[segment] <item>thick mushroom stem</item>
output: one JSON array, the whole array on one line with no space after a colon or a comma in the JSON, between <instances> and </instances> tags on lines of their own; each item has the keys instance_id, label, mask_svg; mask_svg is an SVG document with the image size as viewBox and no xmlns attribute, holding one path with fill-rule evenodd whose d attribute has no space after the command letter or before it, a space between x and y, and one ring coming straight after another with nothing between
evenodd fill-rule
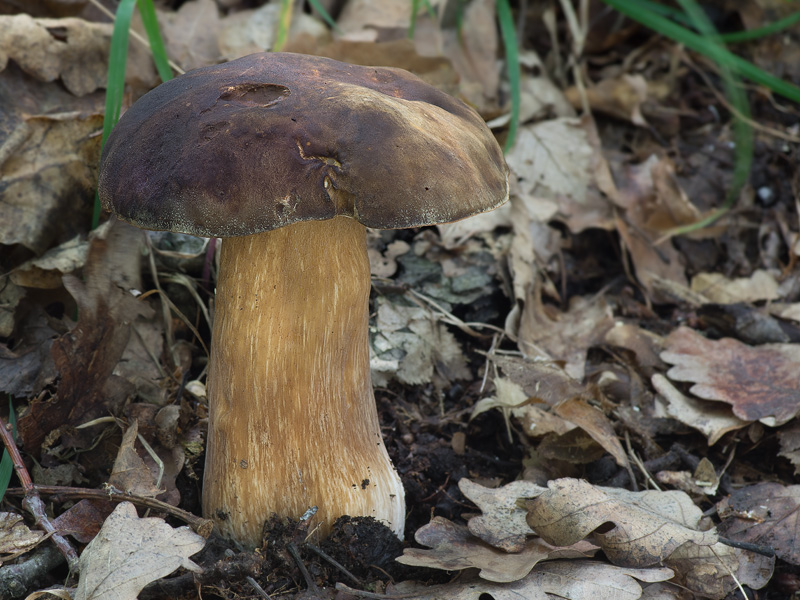
<instances>
[{"instance_id":1,"label":"thick mushroom stem","mask_svg":"<svg viewBox=\"0 0 800 600\"><path fill-rule=\"evenodd\" d=\"M374 516L402 537L405 510L403 488L382 440L369 371L368 320L370 277L364 226L350 218L338 217L330 220L303 222L256 235L223 240L208 380L210 416L203 494L203 513L217 523L222 534L252 548L260 543L263 524L272 513L297 519L315 505L323 536L338 516Z\"/></svg>"}]
</instances>

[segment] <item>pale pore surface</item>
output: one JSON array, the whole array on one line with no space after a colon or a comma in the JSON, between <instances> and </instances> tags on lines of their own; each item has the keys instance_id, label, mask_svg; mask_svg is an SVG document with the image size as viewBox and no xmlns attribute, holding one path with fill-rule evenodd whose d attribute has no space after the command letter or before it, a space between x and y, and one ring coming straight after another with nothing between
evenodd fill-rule
<instances>
[{"instance_id":1,"label":"pale pore surface","mask_svg":"<svg viewBox=\"0 0 800 600\"><path fill-rule=\"evenodd\" d=\"M371 516L386 523L402 538L404 515L403 487L383 444L370 380L368 340L368 313L370 285L365 228L351 218L339 217L331 220L304 222L252 236L225 239L222 246L208 382L210 417L202 511L218 525L222 534L249 545L258 545L263 523L273 513L298 519L310 506L320 507L316 518L323 523L322 534L340 515Z\"/></svg>"}]
</instances>

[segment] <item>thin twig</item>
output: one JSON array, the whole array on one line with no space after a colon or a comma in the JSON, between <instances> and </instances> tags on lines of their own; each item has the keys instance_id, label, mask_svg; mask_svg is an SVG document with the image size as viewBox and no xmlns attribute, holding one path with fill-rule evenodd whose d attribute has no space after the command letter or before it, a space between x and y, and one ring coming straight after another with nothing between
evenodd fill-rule
<instances>
[{"instance_id":1,"label":"thin twig","mask_svg":"<svg viewBox=\"0 0 800 600\"><path fill-rule=\"evenodd\" d=\"M340 563L321 549L314 545L306 542L305 546L339 570L353 581L357 585L362 586L363 582Z\"/></svg>"},{"instance_id":2,"label":"thin twig","mask_svg":"<svg viewBox=\"0 0 800 600\"><path fill-rule=\"evenodd\" d=\"M213 528L213 522L161 501L155 499L124 493L112 488L104 490L71 487L53 486L45 486L35 485L34 489L43 495L54 496L64 500L84 499L103 500L117 503L127 501L136 505L164 512L188 524L193 530L204 538L208 538ZM21 488L8 488L6 494L14 496L25 496L25 490Z\"/></svg>"},{"instance_id":3,"label":"thin twig","mask_svg":"<svg viewBox=\"0 0 800 600\"><path fill-rule=\"evenodd\" d=\"M307 569L304 563L297 547L294 542L290 542L286 545L288 550L296 562L298 567L306 582L308 590L314 594L319 596L320 591L314 580Z\"/></svg>"},{"instance_id":4,"label":"thin twig","mask_svg":"<svg viewBox=\"0 0 800 600\"><path fill-rule=\"evenodd\" d=\"M71 571L78 573L78 554L67 539L58 532L47 516L45 505L41 499L23 462L20 454L8 425L0 417L0 437L12 461L15 470L22 486L22 506L33 515L36 525L50 536L54 544L65 558Z\"/></svg>"},{"instance_id":5,"label":"thin twig","mask_svg":"<svg viewBox=\"0 0 800 600\"><path fill-rule=\"evenodd\" d=\"M271 600L271 597L260 585L252 576L247 576L246 579L250 585L254 588L257 594L266 600Z\"/></svg>"},{"instance_id":6,"label":"thin twig","mask_svg":"<svg viewBox=\"0 0 800 600\"><path fill-rule=\"evenodd\" d=\"M381 594L354 589L342 583L336 583L335 588L338 591L342 591L350 595L362 597L379 600L400 600L410 598L418 598L420 595L419 591L415 592L400 594Z\"/></svg>"}]
</instances>

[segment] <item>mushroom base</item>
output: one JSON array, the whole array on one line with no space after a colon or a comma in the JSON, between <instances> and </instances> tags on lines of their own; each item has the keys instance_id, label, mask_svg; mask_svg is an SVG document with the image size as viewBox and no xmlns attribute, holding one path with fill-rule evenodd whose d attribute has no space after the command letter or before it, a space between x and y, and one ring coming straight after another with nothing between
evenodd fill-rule
<instances>
[{"instance_id":1,"label":"mushroom base","mask_svg":"<svg viewBox=\"0 0 800 600\"><path fill-rule=\"evenodd\" d=\"M299 519L312 505L319 508L314 518L320 523L320 534L325 536L335 519L343 515L376 517L402 538L405 506L403 488L382 441L370 377L368 331L370 277L365 228L353 219L338 217L331 220L303 222L253 236L225 239L222 245L208 383L210 417L203 494L203 515L214 520L223 535L251 547L260 545L263 524L272 514Z\"/></svg>"}]
</instances>

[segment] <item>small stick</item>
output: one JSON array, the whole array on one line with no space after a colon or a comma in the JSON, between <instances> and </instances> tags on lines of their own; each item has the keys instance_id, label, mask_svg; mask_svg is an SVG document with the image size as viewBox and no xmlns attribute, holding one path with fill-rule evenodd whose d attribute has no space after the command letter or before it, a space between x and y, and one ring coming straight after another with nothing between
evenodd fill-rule
<instances>
[{"instance_id":1,"label":"small stick","mask_svg":"<svg viewBox=\"0 0 800 600\"><path fill-rule=\"evenodd\" d=\"M36 525L50 536L54 544L65 558L72 572L78 572L78 554L67 539L59 533L50 521L46 514L45 506L39 495L25 466L8 425L0 417L0 436L8 452L23 489L23 497L22 506L33 515Z\"/></svg>"},{"instance_id":2,"label":"small stick","mask_svg":"<svg viewBox=\"0 0 800 600\"><path fill-rule=\"evenodd\" d=\"M345 575L351 579L356 585L362 586L363 584L360 579L353 574L344 566L322 550L316 546L306 542L305 546L312 551L338 569Z\"/></svg>"},{"instance_id":3,"label":"small stick","mask_svg":"<svg viewBox=\"0 0 800 600\"><path fill-rule=\"evenodd\" d=\"M260 585L252 576L247 576L246 579L250 585L254 588L258 595L267 600L271 600L271 597Z\"/></svg>"},{"instance_id":4,"label":"small stick","mask_svg":"<svg viewBox=\"0 0 800 600\"><path fill-rule=\"evenodd\" d=\"M304 563L297 547L294 542L290 542L286 545L288 550L296 562L301 573L306 581L308 589L315 595L319 595L320 591L314 580L307 569Z\"/></svg>"},{"instance_id":5,"label":"small stick","mask_svg":"<svg viewBox=\"0 0 800 600\"><path fill-rule=\"evenodd\" d=\"M164 512L187 523L193 530L204 538L208 538L213 528L213 522L161 501L155 499L124 493L112 488L104 490L71 487L51 486L33 486L35 490L44 495L56 496L62 499L85 499L104 500L114 502L128 501L136 505ZM20 496L26 494L23 488L8 488L6 494L14 496Z\"/></svg>"}]
</instances>

